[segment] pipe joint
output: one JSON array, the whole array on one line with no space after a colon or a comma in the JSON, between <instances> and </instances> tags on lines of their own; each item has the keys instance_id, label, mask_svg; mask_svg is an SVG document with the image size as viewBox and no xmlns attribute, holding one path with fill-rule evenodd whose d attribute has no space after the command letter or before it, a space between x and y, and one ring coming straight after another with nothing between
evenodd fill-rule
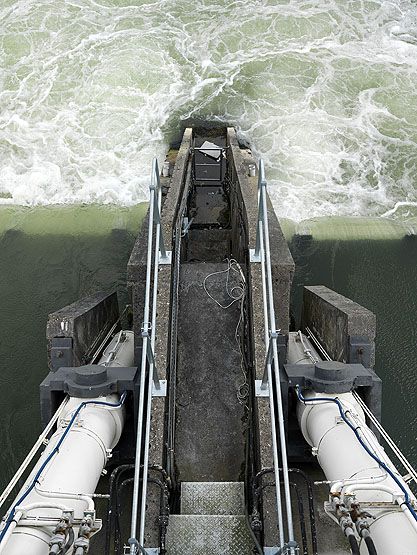
<instances>
[{"instance_id":1,"label":"pipe joint","mask_svg":"<svg viewBox=\"0 0 417 555\"><path fill-rule=\"evenodd\" d=\"M55 534L54 534L51 539L49 543L50 550L49 551L49 555L57 555L61 552L66 540L66 536L64 532L59 532Z\"/></svg>"},{"instance_id":2,"label":"pipe joint","mask_svg":"<svg viewBox=\"0 0 417 555\"><path fill-rule=\"evenodd\" d=\"M90 538L89 538L82 536L77 538L77 539L74 543L74 551L75 555L83 555L87 553L88 553L90 545Z\"/></svg>"},{"instance_id":3,"label":"pipe joint","mask_svg":"<svg viewBox=\"0 0 417 555\"><path fill-rule=\"evenodd\" d=\"M61 553L65 545L66 545L68 536L73 524L74 518L74 511L63 511L62 517L54 529L54 533L50 540L49 545L50 548L49 555L57 555Z\"/></svg>"},{"instance_id":4,"label":"pipe joint","mask_svg":"<svg viewBox=\"0 0 417 555\"><path fill-rule=\"evenodd\" d=\"M85 515L81 523L79 530L79 534L77 539L74 543L74 551L75 555L83 555L88 553L90 545L90 539L93 534L97 531L97 527L95 525L95 520L93 515L89 513L85 513Z\"/></svg>"},{"instance_id":5,"label":"pipe joint","mask_svg":"<svg viewBox=\"0 0 417 555\"><path fill-rule=\"evenodd\" d=\"M367 517L364 516L359 518L356 522L356 529L359 536L360 537L364 538L370 534L369 531L369 523L367 519L368 517L369 519L370 515Z\"/></svg>"}]
</instances>

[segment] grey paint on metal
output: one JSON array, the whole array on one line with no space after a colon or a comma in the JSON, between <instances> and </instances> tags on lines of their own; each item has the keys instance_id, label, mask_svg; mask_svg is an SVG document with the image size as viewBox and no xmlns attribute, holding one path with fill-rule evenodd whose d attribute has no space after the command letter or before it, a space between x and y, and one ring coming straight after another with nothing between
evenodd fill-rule
<instances>
[{"instance_id":1,"label":"grey paint on metal","mask_svg":"<svg viewBox=\"0 0 417 555\"><path fill-rule=\"evenodd\" d=\"M181 514L232 515L244 515L245 508L244 501L244 487L243 482L183 482L181 485Z\"/></svg>"},{"instance_id":2,"label":"grey paint on metal","mask_svg":"<svg viewBox=\"0 0 417 555\"><path fill-rule=\"evenodd\" d=\"M363 336L349 335L348 340L348 356L347 360L351 363L360 363L367 367L372 368L374 363L375 349L375 343L368 338Z\"/></svg>"},{"instance_id":3,"label":"grey paint on metal","mask_svg":"<svg viewBox=\"0 0 417 555\"><path fill-rule=\"evenodd\" d=\"M50 372L40 385L41 420L44 426L48 423L62 398L65 395L86 399L127 391L132 391L135 399L138 394L138 369L134 367L105 367L98 365L87 365L76 367L63 367L54 372Z\"/></svg>"},{"instance_id":4,"label":"grey paint on metal","mask_svg":"<svg viewBox=\"0 0 417 555\"><path fill-rule=\"evenodd\" d=\"M306 389L311 389L319 393L323 393L334 394L347 392L362 387L372 387L381 381L374 371L366 368L360 364L348 364L332 361L321 361L315 365L311 364L290 364L284 365L284 371L281 375L287 383L290 389L295 388L297 385Z\"/></svg>"},{"instance_id":5,"label":"grey paint on metal","mask_svg":"<svg viewBox=\"0 0 417 555\"><path fill-rule=\"evenodd\" d=\"M72 337L53 337L51 341L51 346L49 356L49 365L51 370L54 371L58 370L61 366L73 366L73 341Z\"/></svg>"}]
</instances>

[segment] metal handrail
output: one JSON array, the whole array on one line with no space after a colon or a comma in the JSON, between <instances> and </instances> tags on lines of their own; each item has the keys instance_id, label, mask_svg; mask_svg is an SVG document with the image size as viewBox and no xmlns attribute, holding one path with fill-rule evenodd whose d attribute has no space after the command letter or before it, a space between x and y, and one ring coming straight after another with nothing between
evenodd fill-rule
<instances>
[{"instance_id":1,"label":"metal handrail","mask_svg":"<svg viewBox=\"0 0 417 555\"><path fill-rule=\"evenodd\" d=\"M279 541L281 550L288 549L291 554L295 553L295 548L291 501L290 486L287 457L287 451L281 389L277 339L279 330L276 328L271 261L267 200L267 185L263 160L259 160L258 194L258 218L254 259L260 259L261 265L265 339L266 352L264 377L260 389L269 390L274 471L276 487L276 499L279 534ZM280 469L278 453L278 442L275 424L275 401L274 386L276 391L277 399L278 423L286 513L286 523L288 543L286 543L283 523L284 519L280 487Z\"/></svg>"},{"instance_id":2,"label":"metal handrail","mask_svg":"<svg viewBox=\"0 0 417 555\"><path fill-rule=\"evenodd\" d=\"M147 477L149 465L149 446L152 399L154 392L162 390L158 374L155 358L156 318L159 263L170 263L171 252L166 250L161 224L162 189L157 159L155 158L152 165L150 192L146 272L144 312L142 328L142 350L137 431L131 519L131 529L129 542L130 548L130 555L137 555L144 541L145 519L146 513ZM139 501L140 475L143 454L142 474L143 474L140 509L139 538L137 540L137 525ZM151 320L149 321L151 286L151 281L153 290ZM144 425L145 428L144 450L142 450L142 440ZM147 403L145 408L145 394L147 394ZM154 242L154 221L155 225L155 245Z\"/></svg>"}]
</instances>

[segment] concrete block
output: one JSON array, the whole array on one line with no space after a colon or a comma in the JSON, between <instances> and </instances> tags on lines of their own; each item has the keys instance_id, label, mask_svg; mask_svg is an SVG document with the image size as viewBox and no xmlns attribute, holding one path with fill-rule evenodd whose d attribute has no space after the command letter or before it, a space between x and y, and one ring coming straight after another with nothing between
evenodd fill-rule
<instances>
[{"instance_id":1,"label":"concrete block","mask_svg":"<svg viewBox=\"0 0 417 555\"><path fill-rule=\"evenodd\" d=\"M304 332L308 326L333 360L348 363L362 363L366 366L372 368L375 363L375 351L376 317L372 312L351 300L339 294L324 286L305 286L304 293L302 315L302 328Z\"/></svg>"},{"instance_id":2,"label":"concrete block","mask_svg":"<svg viewBox=\"0 0 417 555\"><path fill-rule=\"evenodd\" d=\"M116 292L108 293L100 292L79 300L49 315L46 332L48 353L48 368L52 371L64 365L59 359L60 353L65 354L61 348L53 349L53 338L72 338L72 366L79 366L88 362L90 357L103 340L119 316L119 310Z\"/></svg>"}]
</instances>

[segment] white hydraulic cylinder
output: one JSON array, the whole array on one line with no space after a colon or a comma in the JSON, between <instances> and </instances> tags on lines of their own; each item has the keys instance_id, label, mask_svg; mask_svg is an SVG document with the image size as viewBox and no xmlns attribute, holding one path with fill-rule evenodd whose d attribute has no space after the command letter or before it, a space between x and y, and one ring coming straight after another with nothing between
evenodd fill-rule
<instances>
[{"instance_id":1,"label":"white hydraulic cylinder","mask_svg":"<svg viewBox=\"0 0 417 555\"><path fill-rule=\"evenodd\" d=\"M53 457L42 473L36 485L16 510L16 521L20 516L20 521L10 525L7 535L0 544L0 553L6 555L48 555L50 549L49 542L53 534L55 523L47 520L61 517L63 509L74 510L74 519L82 519L86 510L93 511L94 505L91 495L95 492L98 482L112 450L117 444L122 433L125 419L125 410L123 405L114 407L90 404L90 400L118 404L120 400L120 395L113 394L93 399L70 398L59 421L55 432L13 504L21 497L46 459L56 446L66 429L74 413L82 403L88 401L88 405L81 409L59 450ZM122 343L117 335L106 350L99 364L110 366L131 366L133 362L133 332L122 332L126 334ZM34 517L40 520L33 523ZM78 530L74 528L75 538Z\"/></svg>"},{"instance_id":2,"label":"white hydraulic cylinder","mask_svg":"<svg viewBox=\"0 0 417 555\"><path fill-rule=\"evenodd\" d=\"M353 432L341 418L337 405L333 402L305 404L299 400L297 409L298 421L304 437L315 453L327 479L333 482L332 491L340 494L341 501L346 496L355 496L355 500L375 518L369 520L369 531L374 542L378 555L408 555L417 554L417 524L403 502L404 494L395 482L363 448ZM415 502L415 497L406 485L372 432L365 424L365 417L361 408L350 392L336 395L346 409L360 421L361 431L366 437L367 445L371 444L373 452L389 467L400 480L409 494L411 502ZM307 400L317 397L326 397L332 398L336 396L310 392L304 396ZM369 552L363 539L360 545L360 552L364 555ZM377 506L380 502L385 506Z\"/></svg>"}]
</instances>

